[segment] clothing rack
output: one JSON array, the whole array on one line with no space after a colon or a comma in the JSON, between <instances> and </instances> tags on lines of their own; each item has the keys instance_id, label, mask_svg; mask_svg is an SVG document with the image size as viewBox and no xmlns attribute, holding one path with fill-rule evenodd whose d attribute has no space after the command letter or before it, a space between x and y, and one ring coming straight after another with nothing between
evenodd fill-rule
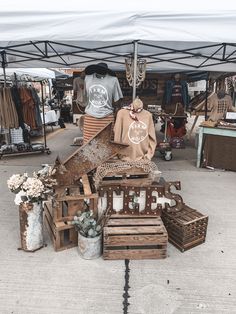
<instances>
[{"instance_id":1,"label":"clothing rack","mask_svg":"<svg viewBox=\"0 0 236 314\"><path fill-rule=\"evenodd\" d=\"M43 136L43 147L39 145L42 144L42 143L33 143L29 145L29 150L25 151L15 151L9 152L3 153L5 152L0 152L0 160L3 156L20 155L26 155L30 154L39 153L39 152L44 153L46 152L48 155L51 154L50 148L47 145L46 133L45 116L44 100L43 83L45 80L41 81L31 80L18 80L16 76L16 74L14 74L15 82L16 87L18 83L28 83L39 82L41 87L41 92L42 112L42 116L43 114L42 120ZM4 74L4 87L6 87L6 77ZM35 149L32 147L35 146ZM38 150L37 148L38 145Z\"/></svg>"}]
</instances>

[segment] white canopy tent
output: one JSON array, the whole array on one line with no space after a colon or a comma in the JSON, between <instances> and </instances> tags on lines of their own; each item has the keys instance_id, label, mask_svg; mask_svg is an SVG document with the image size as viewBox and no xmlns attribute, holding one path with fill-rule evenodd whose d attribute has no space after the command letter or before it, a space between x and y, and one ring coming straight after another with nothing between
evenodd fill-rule
<instances>
[{"instance_id":1,"label":"white canopy tent","mask_svg":"<svg viewBox=\"0 0 236 314\"><path fill-rule=\"evenodd\" d=\"M200 0L195 3L191 2L191 10L187 7L186 2L182 0L165 3L150 1L146 3L142 1L120 1L108 3L107 1L73 1L61 3L42 0L36 3L24 0L20 1L11 1L1 4L0 21L0 50L3 67L81 67L104 59L112 69L124 69L124 57L134 56L134 42L138 43L136 52L138 57L147 59L147 70L156 71L213 71L236 72L236 3L230 0L209 2Z\"/></svg>"},{"instance_id":2,"label":"white canopy tent","mask_svg":"<svg viewBox=\"0 0 236 314\"><path fill-rule=\"evenodd\" d=\"M44 68L7 68L5 69L6 75L7 77L11 78L15 76L16 74L16 79L21 80L27 81L28 80L36 81L40 81L48 79L54 79L55 77L55 72L51 70ZM4 73L3 69L0 68L0 79L4 79Z\"/></svg>"}]
</instances>

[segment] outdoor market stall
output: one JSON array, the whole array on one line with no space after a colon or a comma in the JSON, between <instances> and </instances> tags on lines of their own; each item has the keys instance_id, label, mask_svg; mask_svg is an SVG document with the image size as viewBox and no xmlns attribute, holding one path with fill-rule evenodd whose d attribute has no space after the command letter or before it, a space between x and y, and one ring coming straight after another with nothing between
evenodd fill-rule
<instances>
[{"instance_id":1,"label":"outdoor market stall","mask_svg":"<svg viewBox=\"0 0 236 314\"><path fill-rule=\"evenodd\" d=\"M123 136L119 133L119 143L110 141L111 123L95 134L91 134L84 145L65 161L57 160L52 177L58 181L58 185L55 189L55 197L45 209L47 226L52 236L55 250L65 249L77 244L73 226L70 222L73 215L79 210L86 211L84 201L88 199L86 206L96 212L98 197L104 197L106 191L106 202L104 225L104 258L110 259L123 258L166 258L167 230L169 238L180 250L184 251L205 241L208 218L185 204L180 196L169 191L172 185L180 190L180 182L166 182L158 177L154 180L148 176L157 170L150 160L154 153L153 146L149 155L146 151L146 147L150 148L150 142L156 142L151 130L153 123L143 107L134 108L137 85L145 78L145 71L166 71L176 73L187 71L203 72L216 71L236 71L235 59L236 47L234 34L236 30L236 11L219 11L214 13L202 12L171 12L164 7L162 12L160 6L150 11L143 10L138 13L122 9L118 12L111 9L106 11L93 11L89 9L90 3L83 4L78 10L74 1L69 8L65 5L53 7L51 1L44 8L40 2L40 9L24 6L22 2L12 10L7 3L3 5L0 15L0 25L2 29L0 36L1 61L4 74L7 67L15 66L24 67L36 66L87 67L105 63L108 70L126 70L127 78L133 89L132 95L133 101L132 105L119 115L130 113L128 140L130 141L128 149L142 142L138 156L140 160L127 161L128 164L113 162L110 166L110 159L127 149ZM98 188L93 186L94 170L100 171L100 178L109 177L107 169L116 177L121 172L114 169L122 170L124 173L118 184L107 185L101 181ZM126 175L130 166L132 175L136 175L139 179L128 183ZM175 201L173 206L166 201L162 207L157 200L159 196ZM114 213L117 203L116 196L123 196L118 213ZM87 236L97 235L102 230L96 227ZM74 221L76 226L85 218L93 218L81 216ZM144 198L145 206L143 213L139 210ZM162 209L165 228L160 218ZM104 94L99 87L95 93ZM133 154L129 153L127 157L132 159ZM142 189L145 193L145 197L141 197ZM149 236L143 238L143 232ZM141 178L143 186L139 187ZM133 169L138 167L138 173ZM137 220L130 221L136 216ZM107 218L108 213L113 215ZM144 252L140 252L144 246Z\"/></svg>"},{"instance_id":2,"label":"outdoor market stall","mask_svg":"<svg viewBox=\"0 0 236 314\"><path fill-rule=\"evenodd\" d=\"M54 72L47 69L14 69L12 68L5 71L0 72L0 77L3 76L2 86L8 84L8 87L1 87L1 100L0 111L1 119L0 123L1 129L1 133L4 137L1 142L0 157L8 155L17 155L34 153L39 152L44 152L51 153L46 143L46 137L45 126L51 121L53 113L56 116L55 111L47 112L45 111L44 102L44 86L46 81L55 77ZM44 139L44 143L31 143L31 137L35 135L43 135ZM35 82L40 83L42 103L39 97L36 90L33 85ZM57 117L54 117L53 122L58 121Z\"/></svg>"}]
</instances>

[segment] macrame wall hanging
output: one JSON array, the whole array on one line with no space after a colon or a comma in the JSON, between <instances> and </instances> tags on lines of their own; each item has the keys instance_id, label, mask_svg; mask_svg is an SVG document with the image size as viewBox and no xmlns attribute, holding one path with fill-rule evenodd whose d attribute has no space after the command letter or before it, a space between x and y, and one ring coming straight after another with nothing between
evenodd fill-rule
<instances>
[{"instance_id":1,"label":"macrame wall hanging","mask_svg":"<svg viewBox=\"0 0 236 314\"><path fill-rule=\"evenodd\" d=\"M140 86L140 84L144 81L146 73L146 60L144 59L139 59L137 60L137 64L136 83L136 87ZM133 86L134 77L133 79L134 71L134 59L130 58L129 59L125 59L126 71L126 78L130 86Z\"/></svg>"}]
</instances>

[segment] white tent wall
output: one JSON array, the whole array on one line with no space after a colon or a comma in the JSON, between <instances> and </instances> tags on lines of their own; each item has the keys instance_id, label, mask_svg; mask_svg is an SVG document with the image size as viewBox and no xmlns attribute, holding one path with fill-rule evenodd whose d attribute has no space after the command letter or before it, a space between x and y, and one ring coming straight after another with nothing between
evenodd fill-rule
<instances>
[{"instance_id":1,"label":"white tent wall","mask_svg":"<svg viewBox=\"0 0 236 314\"><path fill-rule=\"evenodd\" d=\"M42 1L34 3L25 0L21 1L10 1L1 5L0 18L0 51L7 67L81 67L104 59L112 69L124 69L124 58L133 55L134 47L133 42L138 40L138 56L147 58L147 69L151 71L179 71L190 70L225 71L236 72L236 4L231 1L216 1L209 3L201 0L191 4L191 9L187 7L186 1L169 1L165 3L150 1L146 4L142 1L119 1L110 3L106 1L89 1L85 2L71 1L67 3L59 3L55 1Z\"/></svg>"}]
</instances>

